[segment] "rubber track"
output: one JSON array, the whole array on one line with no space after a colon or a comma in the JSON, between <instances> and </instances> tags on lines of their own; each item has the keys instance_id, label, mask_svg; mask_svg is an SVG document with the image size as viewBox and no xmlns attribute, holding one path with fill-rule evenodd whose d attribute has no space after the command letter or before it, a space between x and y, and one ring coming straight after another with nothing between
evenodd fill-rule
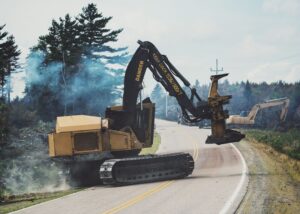
<instances>
[{"instance_id":1,"label":"rubber track","mask_svg":"<svg viewBox=\"0 0 300 214\"><path fill-rule=\"evenodd\" d=\"M171 153L173 154L159 155L147 155L129 158L119 159L111 159L107 160L101 165L100 170L100 178L104 184L125 185L157 181L174 179L183 178L189 175L193 172L194 166L194 161L191 155L187 153Z\"/></svg>"}]
</instances>

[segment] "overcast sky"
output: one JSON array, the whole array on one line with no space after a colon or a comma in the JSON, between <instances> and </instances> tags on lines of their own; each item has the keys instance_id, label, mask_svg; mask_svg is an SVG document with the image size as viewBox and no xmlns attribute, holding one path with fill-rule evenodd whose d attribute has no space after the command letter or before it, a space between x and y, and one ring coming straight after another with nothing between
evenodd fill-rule
<instances>
[{"instance_id":1,"label":"overcast sky","mask_svg":"<svg viewBox=\"0 0 300 214\"><path fill-rule=\"evenodd\" d=\"M47 33L52 19L57 19L69 13L73 16L77 15L85 5L91 2L96 3L103 16L114 16L108 26L114 29L123 28L124 30L120 35L117 46L128 46L130 54L134 52L137 47L137 40L148 40L154 43L160 51L168 56L171 61L185 77L193 83L197 78L202 83L208 83L211 73L209 69L215 66L215 59L218 58L220 66L230 73L228 80L232 82L249 80L255 82L272 82L282 80L286 82L300 81L300 0L212 0L208 1L196 0L93 0L0 0L0 25L6 24L6 30L15 36L18 45L22 52L23 59L27 56L29 48L36 44L39 36ZM14 78L14 95L20 95L24 87L23 75L19 75ZM148 92L155 83L148 74L145 82Z\"/></svg>"}]
</instances>

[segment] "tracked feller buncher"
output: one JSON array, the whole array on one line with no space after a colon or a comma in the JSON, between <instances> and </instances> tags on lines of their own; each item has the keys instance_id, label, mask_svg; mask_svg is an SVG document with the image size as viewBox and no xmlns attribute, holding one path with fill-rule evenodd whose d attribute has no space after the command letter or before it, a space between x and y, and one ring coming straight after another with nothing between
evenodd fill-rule
<instances>
[{"instance_id":1,"label":"tracked feller buncher","mask_svg":"<svg viewBox=\"0 0 300 214\"><path fill-rule=\"evenodd\" d=\"M142 100L141 96L142 84L146 70L149 69L152 73L155 80L161 83L168 93L177 99L186 120L196 122L205 119L211 120L212 134L207 138L206 143L211 144L222 144L239 141L245 136L237 131L226 129L225 121L229 113L223 109L223 105L228 103L232 96L219 96L218 91L218 80L228 74L215 75L211 76L211 86L207 102L202 100L196 91L184 77L171 63L166 56L161 54L151 42L138 41L139 46L128 65L125 75L124 83L123 106L107 107L104 118L84 115L58 117L55 131L49 134L49 154L54 160L59 161L69 168L72 179L84 185L98 183L122 185L156 181L161 180L182 178L192 174L194 167L193 157L187 153L178 153L159 155L138 155L142 148L151 147L153 142L155 113L155 104L148 98ZM189 98L177 81L179 80L192 91Z\"/></svg>"}]
</instances>

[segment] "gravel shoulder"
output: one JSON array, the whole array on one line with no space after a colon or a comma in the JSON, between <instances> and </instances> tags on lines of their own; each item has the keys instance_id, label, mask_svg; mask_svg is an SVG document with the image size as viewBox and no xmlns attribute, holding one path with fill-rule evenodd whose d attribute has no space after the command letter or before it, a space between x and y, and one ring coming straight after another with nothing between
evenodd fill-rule
<instances>
[{"instance_id":1,"label":"gravel shoulder","mask_svg":"<svg viewBox=\"0 0 300 214\"><path fill-rule=\"evenodd\" d=\"M248 190L236 213L298 213L300 209L300 181L299 177L300 173L300 162L291 159L277 152L267 145L253 141L248 141L244 140L239 143L235 143L235 144L241 152L246 160L248 166L249 176L249 181Z\"/></svg>"}]
</instances>

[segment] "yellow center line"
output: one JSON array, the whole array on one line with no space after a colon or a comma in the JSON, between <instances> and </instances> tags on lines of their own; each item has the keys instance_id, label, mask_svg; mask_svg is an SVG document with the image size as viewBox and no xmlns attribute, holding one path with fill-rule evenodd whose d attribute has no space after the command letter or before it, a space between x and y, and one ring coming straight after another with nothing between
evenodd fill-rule
<instances>
[{"instance_id":1,"label":"yellow center line","mask_svg":"<svg viewBox=\"0 0 300 214\"><path fill-rule=\"evenodd\" d=\"M172 181L165 181L156 186L141 194L136 196L133 198L119 205L104 212L102 213L105 214L112 214L116 213L133 205L156 193L160 191L161 191L169 186L176 181L174 180L170 180ZM195 163L198 158L199 153L197 144L195 141L191 141L193 142L193 155L194 161Z\"/></svg>"},{"instance_id":2,"label":"yellow center line","mask_svg":"<svg viewBox=\"0 0 300 214\"><path fill-rule=\"evenodd\" d=\"M171 181L166 181L155 187L149 190L142 194L137 196L126 202L117 206L116 207L109 210L103 213L104 214L113 214L118 212L141 201L155 193L164 189L176 181L173 180Z\"/></svg>"}]
</instances>

